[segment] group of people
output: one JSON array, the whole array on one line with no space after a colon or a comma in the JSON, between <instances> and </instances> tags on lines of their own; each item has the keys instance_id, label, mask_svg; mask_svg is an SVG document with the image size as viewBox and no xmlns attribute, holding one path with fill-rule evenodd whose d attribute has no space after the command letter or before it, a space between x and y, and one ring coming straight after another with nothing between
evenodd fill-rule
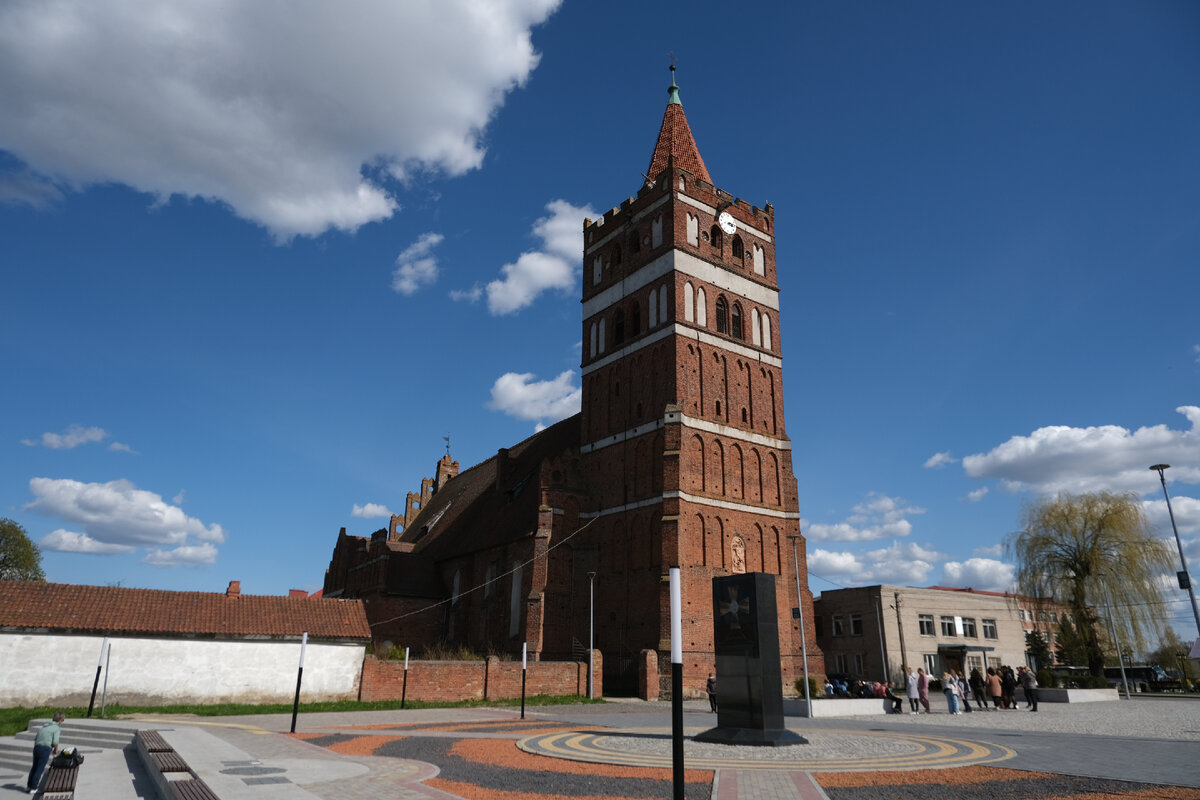
<instances>
[{"instance_id":1,"label":"group of people","mask_svg":"<svg viewBox=\"0 0 1200 800\"><path fill-rule=\"evenodd\" d=\"M947 670L941 677L942 690L946 697L948 712L955 715L980 710L1018 709L1015 694L1018 685L1023 691L1027 710L1038 711L1038 683L1033 671L1023 666L1014 671L1010 666L987 667L986 675L974 667L967 678L961 671ZM906 696L910 705L910 714L931 713L929 698L930 677L922 667L914 672L911 668L906 677ZM898 713L901 709L897 703L892 709ZM971 708L971 699L975 701L976 709Z\"/></svg>"}]
</instances>

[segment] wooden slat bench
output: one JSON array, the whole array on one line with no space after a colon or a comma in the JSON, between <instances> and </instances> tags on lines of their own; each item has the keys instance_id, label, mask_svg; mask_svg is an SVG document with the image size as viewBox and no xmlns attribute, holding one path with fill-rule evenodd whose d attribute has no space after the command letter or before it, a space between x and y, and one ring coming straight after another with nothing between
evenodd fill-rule
<instances>
[{"instance_id":1,"label":"wooden slat bench","mask_svg":"<svg viewBox=\"0 0 1200 800\"><path fill-rule=\"evenodd\" d=\"M43 795L51 795L72 797L76 786L79 770L79 765L68 767L50 767L42 789Z\"/></svg>"},{"instance_id":2,"label":"wooden slat bench","mask_svg":"<svg viewBox=\"0 0 1200 800\"><path fill-rule=\"evenodd\" d=\"M146 730L135 732L135 743L145 765L163 800L219 800L218 796L211 789L157 731Z\"/></svg>"}]
</instances>

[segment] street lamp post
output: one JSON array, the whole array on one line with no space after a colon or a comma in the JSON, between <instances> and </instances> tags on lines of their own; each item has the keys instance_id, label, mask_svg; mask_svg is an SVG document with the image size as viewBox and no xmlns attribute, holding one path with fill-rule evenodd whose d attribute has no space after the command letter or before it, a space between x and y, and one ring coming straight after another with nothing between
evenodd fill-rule
<instances>
[{"instance_id":1,"label":"street lamp post","mask_svg":"<svg viewBox=\"0 0 1200 800\"><path fill-rule=\"evenodd\" d=\"M588 693L589 699L594 699L594 582L596 575L596 571L588 572L589 586L589 627L588 668Z\"/></svg>"},{"instance_id":2,"label":"street lamp post","mask_svg":"<svg viewBox=\"0 0 1200 800\"><path fill-rule=\"evenodd\" d=\"M810 720L813 716L812 711L809 683L806 634L799 574L797 542L799 535L792 535L788 537L792 540L794 561L797 598L797 608L800 621L800 630L801 634L803 682L806 713Z\"/></svg>"},{"instance_id":3,"label":"street lamp post","mask_svg":"<svg viewBox=\"0 0 1200 800\"><path fill-rule=\"evenodd\" d=\"M1189 595L1198 634L1200 634L1200 606L1198 606L1194 588L1188 572L1188 567L1174 518L1169 495L1166 488L1164 471L1170 467L1166 464L1157 464L1150 467L1150 470L1158 472L1167 504L1169 514L1181 562L1182 570L1180 577L1181 584L1185 582Z\"/></svg>"}]
</instances>

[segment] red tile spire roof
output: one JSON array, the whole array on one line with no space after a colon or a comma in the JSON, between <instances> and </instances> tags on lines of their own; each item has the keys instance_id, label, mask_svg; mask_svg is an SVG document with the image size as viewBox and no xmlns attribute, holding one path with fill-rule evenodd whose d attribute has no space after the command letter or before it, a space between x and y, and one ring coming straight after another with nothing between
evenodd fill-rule
<instances>
[{"instance_id":1,"label":"red tile spire roof","mask_svg":"<svg viewBox=\"0 0 1200 800\"><path fill-rule=\"evenodd\" d=\"M668 89L669 99L647 175L648 179L655 179L659 173L670 165L686 170L709 184L713 183L695 142L679 98L679 87L675 84L674 74L675 66L671 65L672 83Z\"/></svg>"}]
</instances>

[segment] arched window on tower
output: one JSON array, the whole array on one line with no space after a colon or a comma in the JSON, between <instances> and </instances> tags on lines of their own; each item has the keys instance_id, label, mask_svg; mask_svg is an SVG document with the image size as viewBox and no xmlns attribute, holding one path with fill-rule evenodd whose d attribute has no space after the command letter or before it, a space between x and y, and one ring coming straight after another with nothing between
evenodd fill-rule
<instances>
[{"instance_id":1,"label":"arched window on tower","mask_svg":"<svg viewBox=\"0 0 1200 800\"><path fill-rule=\"evenodd\" d=\"M743 338L742 333L742 312L739 304L734 303L731 310L730 329L730 335L738 339Z\"/></svg>"},{"instance_id":2,"label":"arched window on tower","mask_svg":"<svg viewBox=\"0 0 1200 800\"><path fill-rule=\"evenodd\" d=\"M720 250L722 246L722 233L719 226L715 225L711 228L710 235L710 242L714 249Z\"/></svg>"},{"instance_id":3,"label":"arched window on tower","mask_svg":"<svg viewBox=\"0 0 1200 800\"><path fill-rule=\"evenodd\" d=\"M657 301L657 289L652 289L649 296L648 309L648 329L653 329L658 323L658 317L657 312L658 308Z\"/></svg>"},{"instance_id":4,"label":"arched window on tower","mask_svg":"<svg viewBox=\"0 0 1200 800\"><path fill-rule=\"evenodd\" d=\"M731 254L733 259L740 264L744 263L744 251L743 242L740 236L736 235L735 234L731 242Z\"/></svg>"},{"instance_id":5,"label":"arched window on tower","mask_svg":"<svg viewBox=\"0 0 1200 800\"><path fill-rule=\"evenodd\" d=\"M726 300L723 296L718 296L716 303L716 328L718 333L727 333L728 325L728 312Z\"/></svg>"},{"instance_id":6,"label":"arched window on tower","mask_svg":"<svg viewBox=\"0 0 1200 800\"><path fill-rule=\"evenodd\" d=\"M625 316L623 310L617 309L614 314L613 337L613 346L618 346L623 343L625 332Z\"/></svg>"},{"instance_id":7,"label":"arched window on tower","mask_svg":"<svg viewBox=\"0 0 1200 800\"><path fill-rule=\"evenodd\" d=\"M707 327L707 311L705 290L701 287L697 289L696 298L696 321L699 326L703 327Z\"/></svg>"},{"instance_id":8,"label":"arched window on tower","mask_svg":"<svg viewBox=\"0 0 1200 800\"><path fill-rule=\"evenodd\" d=\"M686 282L684 288L685 317L685 321L690 322L695 321L694 304L694 290L691 282Z\"/></svg>"},{"instance_id":9,"label":"arched window on tower","mask_svg":"<svg viewBox=\"0 0 1200 800\"><path fill-rule=\"evenodd\" d=\"M665 324L667 321L667 288L665 284L660 290L659 295L659 311L658 315L660 322Z\"/></svg>"},{"instance_id":10,"label":"arched window on tower","mask_svg":"<svg viewBox=\"0 0 1200 800\"><path fill-rule=\"evenodd\" d=\"M590 330L590 356L594 357L598 354L597 328L596 324L592 323Z\"/></svg>"},{"instance_id":11,"label":"arched window on tower","mask_svg":"<svg viewBox=\"0 0 1200 800\"><path fill-rule=\"evenodd\" d=\"M769 316L765 312L762 317L762 346L769 350L772 349L772 344L771 321Z\"/></svg>"},{"instance_id":12,"label":"arched window on tower","mask_svg":"<svg viewBox=\"0 0 1200 800\"><path fill-rule=\"evenodd\" d=\"M761 344L760 317L758 308L752 309L751 322L751 331L752 343L757 346Z\"/></svg>"},{"instance_id":13,"label":"arched window on tower","mask_svg":"<svg viewBox=\"0 0 1200 800\"><path fill-rule=\"evenodd\" d=\"M635 337L639 335L641 331L640 305L636 301L632 303L630 310L630 338Z\"/></svg>"}]
</instances>

